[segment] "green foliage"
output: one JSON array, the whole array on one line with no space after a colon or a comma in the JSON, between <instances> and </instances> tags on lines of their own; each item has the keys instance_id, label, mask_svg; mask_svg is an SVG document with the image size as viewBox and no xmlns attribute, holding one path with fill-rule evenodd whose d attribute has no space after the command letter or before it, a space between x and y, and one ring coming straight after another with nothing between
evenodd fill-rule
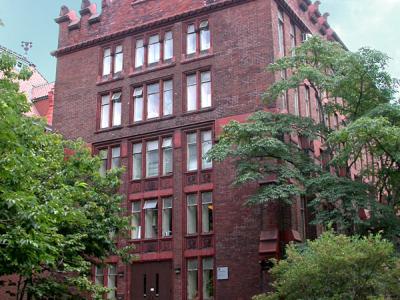
<instances>
[{"instance_id":1,"label":"green foliage","mask_svg":"<svg viewBox=\"0 0 400 300\"><path fill-rule=\"evenodd\" d=\"M256 300L266 300L283 299L288 300L309 299L341 299L400 299L400 260L397 256L393 246L389 241L382 239L380 235L375 236L371 235L364 237L337 235L329 231L314 241L309 241L305 247L300 248L293 244L288 246L286 259L276 262L271 272L275 280L273 284L275 291L267 295L262 295L252 298Z\"/></svg>"},{"instance_id":2,"label":"green foliage","mask_svg":"<svg viewBox=\"0 0 400 300\"><path fill-rule=\"evenodd\" d=\"M88 279L91 264L95 258L100 261L110 255L124 253L126 259L130 259L127 249L117 249L115 241L110 234L111 231L123 235L129 227L127 218L122 216L123 212L120 207L122 196L118 194L122 170L114 170L103 177L99 174L100 160L96 157L92 157L90 151L82 141L66 141L59 135L45 132L45 123L39 119L25 117L24 113L29 112L29 105L25 95L19 92L17 80L26 79L30 76L25 69L19 75L12 70L16 60L8 56L1 56L0 61L0 69L4 75L0 80L0 271L0 275L15 274L21 275L16 299L21 299L27 295L37 298L48 297L62 298L68 296L77 299L85 299L83 292L88 292L98 299L106 290L91 283ZM65 149L69 149L70 155L65 155Z\"/></svg>"}]
</instances>

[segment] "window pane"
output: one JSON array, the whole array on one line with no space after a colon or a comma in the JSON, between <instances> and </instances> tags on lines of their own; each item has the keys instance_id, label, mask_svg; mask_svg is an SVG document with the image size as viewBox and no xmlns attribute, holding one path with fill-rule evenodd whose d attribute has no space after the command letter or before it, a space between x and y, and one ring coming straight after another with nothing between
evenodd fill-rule
<instances>
[{"instance_id":1,"label":"window pane","mask_svg":"<svg viewBox=\"0 0 400 300\"><path fill-rule=\"evenodd\" d=\"M158 35L154 35L149 38L148 55L148 62L149 64L157 62L160 60L160 48L159 37Z\"/></svg>"},{"instance_id":2,"label":"window pane","mask_svg":"<svg viewBox=\"0 0 400 300\"><path fill-rule=\"evenodd\" d=\"M114 73L117 73L122 71L123 67L123 50L122 45L120 45L116 47L116 51L114 63Z\"/></svg>"},{"instance_id":3,"label":"window pane","mask_svg":"<svg viewBox=\"0 0 400 300\"><path fill-rule=\"evenodd\" d=\"M171 31L165 33L164 46L164 60L167 60L172 58L173 56L173 36Z\"/></svg>"},{"instance_id":4,"label":"window pane","mask_svg":"<svg viewBox=\"0 0 400 300\"><path fill-rule=\"evenodd\" d=\"M310 117L310 89L307 87L305 87L305 102L306 116L309 117Z\"/></svg>"},{"instance_id":5,"label":"window pane","mask_svg":"<svg viewBox=\"0 0 400 300\"><path fill-rule=\"evenodd\" d=\"M159 89L159 85L158 83L156 84L152 84L148 86L148 93L147 118L154 118L159 117L160 101Z\"/></svg>"},{"instance_id":6,"label":"window pane","mask_svg":"<svg viewBox=\"0 0 400 300\"><path fill-rule=\"evenodd\" d=\"M111 169L115 168L120 167L120 147L115 147L113 148L112 149L112 154Z\"/></svg>"},{"instance_id":7,"label":"window pane","mask_svg":"<svg viewBox=\"0 0 400 300\"><path fill-rule=\"evenodd\" d=\"M109 99L109 95L104 95L103 97L102 95L101 106L101 113L100 128L105 128L109 127L109 116L110 110Z\"/></svg>"},{"instance_id":8,"label":"window pane","mask_svg":"<svg viewBox=\"0 0 400 300\"><path fill-rule=\"evenodd\" d=\"M134 121L139 121L143 120L143 89L141 88L136 88L134 91Z\"/></svg>"},{"instance_id":9,"label":"window pane","mask_svg":"<svg viewBox=\"0 0 400 300\"><path fill-rule=\"evenodd\" d=\"M162 147L163 149L163 175L168 175L166 174L172 173L173 163L173 153L172 142L172 138L164 138Z\"/></svg>"},{"instance_id":10,"label":"window pane","mask_svg":"<svg viewBox=\"0 0 400 300\"><path fill-rule=\"evenodd\" d=\"M186 53L188 54L192 54L196 52L196 37L195 28L194 24L192 24L188 26L187 31L187 46Z\"/></svg>"},{"instance_id":11,"label":"window pane","mask_svg":"<svg viewBox=\"0 0 400 300\"><path fill-rule=\"evenodd\" d=\"M116 265L109 265L108 270L108 276L107 287L110 288L116 288L116 276L117 274ZM107 294L107 299L116 299L116 290L114 289Z\"/></svg>"},{"instance_id":12,"label":"window pane","mask_svg":"<svg viewBox=\"0 0 400 300\"><path fill-rule=\"evenodd\" d=\"M197 202L196 195L194 194L189 194L191 195L187 195L187 234L193 234L197 233Z\"/></svg>"},{"instance_id":13,"label":"window pane","mask_svg":"<svg viewBox=\"0 0 400 300\"><path fill-rule=\"evenodd\" d=\"M101 165L99 171L99 172L101 176L105 176L107 168L107 161L108 151L106 150L102 150L99 152L99 156L101 160Z\"/></svg>"},{"instance_id":14,"label":"window pane","mask_svg":"<svg viewBox=\"0 0 400 300\"><path fill-rule=\"evenodd\" d=\"M284 56L284 30L283 25L284 27L283 20L279 19L278 22L278 38L279 54L282 56Z\"/></svg>"},{"instance_id":15,"label":"window pane","mask_svg":"<svg viewBox=\"0 0 400 300\"><path fill-rule=\"evenodd\" d=\"M205 156L212 147L212 132L210 131L206 131L201 133L202 141L202 169L212 168L212 161L205 158Z\"/></svg>"},{"instance_id":16,"label":"window pane","mask_svg":"<svg viewBox=\"0 0 400 300\"><path fill-rule=\"evenodd\" d=\"M192 133L187 135L187 170L190 171L197 170L197 135L196 133Z\"/></svg>"},{"instance_id":17,"label":"window pane","mask_svg":"<svg viewBox=\"0 0 400 300\"><path fill-rule=\"evenodd\" d=\"M140 143L133 145L133 158L132 175L132 179L141 179L142 177L142 144Z\"/></svg>"},{"instance_id":18,"label":"window pane","mask_svg":"<svg viewBox=\"0 0 400 300\"><path fill-rule=\"evenodd\" d=\"M211 105L211 75L209 71L207 72L202 72L201 75L201 107L203 108L212 106Z\"/></svg>"},{"instance_id":19,"label":"window pane","mask_svg":"<svg viewBox=\"0 0 400 300\"><path fill-rule=\"evenodd\" d=\"M104 268L101 266L95 266L95 283L102 286L104 283Z\"/></svg>"},{"instance_id":20,"label":"window pane","mask_svg":"<svg viewBox=\"0 0 400 300\"><path fill-rule=\"evenodd\" d=\"M164 81L164 86L163 105L163 116L170 115L173 113L173 81L171 80L167 80L169 81Z\"/></svg>"},{"instance_id":21,"label":"window pane","mask_svg":"<svg viewBox=\"0 0 400 300\"><path fill-rule=\"evenodd\" d=\"M156 238L158 233L158 215L157 200L150 200L145 202L145 207L144 205L145 213L145 238Z\"/></svg>"},{"instance_id":22,"label":"window pane","mask_svg":"<svg viewBox=\"0 0 400 300\"><path fill-rule=\"evenodd\" d=\"M119 91L118 93L114 93L112 98L113 100L113 115L112 124L113 126L117 126L121 125L121 115L122 111L121 100L121 94Z\"/></svg>"},{"instance_id":23,"label":"window pane","mask_svg":"<svg viewBox=\"0 0 400 300\"><path fill-rule=\"evenodd\" d=\"M202 287L203 293L203 299L205 300L209 300L214 299L213 294L214 294L213 289L214 291L213 282L214 278L213 265L213 258L207 257L208 258L203 258L202 262L203 264L203 289Z\"/></svg>"},{"instance_id":24,"label":"window pane","mask_svg":"<svg viewBox=\"0 0 400 300\"><path fill-rule=\"evenodd\" d=\"M147 143L146 160L146 175L147 177L158 176L159 172L158 173L159 163L158 142L159 141L152 141Z\"/></svg>"},{"instance_id":25,"label":"window pane","mask_svg":"<svg viewBox=\"0 0 400 300\"><path fill-rule=\"evenodd\" d=\"M135 67L137 68L143 66L144 62L144 47L143 40L141 39L136 41L135 61Z\"/></svg>"},{"instance_id":26,"label":"window pane","mask_svg":"<svg viewBox=\"0 0 400 300\"><path fill-rule=\"evenodd\" d=\"M294 114L297 116L299 116L299 102L298 89L295 89L294 92Z\"/></svg>"},{"instance_id":27,"label":"window pane","mask_svg":"<svg viewBox=\"0 0 400 300\"><path fill-rule=\"evenodd\" d=\"M187 111L197 110L197 89L196 78L196 74L191 75L187 76Z\"/></svg>"},{"instance_id":28,"label":"window pane","mask_svg":"<svg viewBox=\"0 0 400 300\"><path fill-rule=\"evenodd\" d=\"M105 49L104 48L103 59L103 76L108 75L111 73L111 49L109 48Z\"/></svg>"},{"instance_id":29,"label":"window pane","mask_svg":"<svg viewBox=\"0 0 400 300\"><path fill-rule=\"evenodd\" d=\"M201 193L202 197L202 232L205 233L211 232L213 229L213 209L212 198L212 194L211 192Z\"/></svg>"},{"instance_id":30,"label":"window pane","mask_svg":"<svg viewBox=\"0 0 400 300\"><path fill-rule=\"evenodd\" d=\"M200 23L200 51L207 50L210 48L210 33L208 23L208 21L204 21Z\"/></svg>"},{"instance_id":31,"label":"window pane","mask_svg":"<svg viewBox=\"0 0 400 300\"><path fill-rule=\"evenodd\" d=\"M187 287L188 300L194 300L199 299L198 286L198 272L197 259L189 259L188 262Z\"/></svg>"},{"instance_id":32,"label":"window pane","mask_svg":"<svg viewBox=\"0 0 400 300\"><path fill-rule=\"evenodd\" d=\"M131 238L134 239L140 239L141 237L141 210L140 205L141 207L141 202L139 201L137 201L132 203L132 215L131 226L133 227L131 231Z\"/></svg>"},{"instance_id":33,"label":"window pane","mask_svg":"<svg viewBox=\"0 0 400 300\"><path fill-rule=\"evenodd\" d=\"M164 199L163 200L163 206L162 225L162 236L164 237L173 235L172 234L172 198L166 198Z\"/></svg>"}]
</instances>

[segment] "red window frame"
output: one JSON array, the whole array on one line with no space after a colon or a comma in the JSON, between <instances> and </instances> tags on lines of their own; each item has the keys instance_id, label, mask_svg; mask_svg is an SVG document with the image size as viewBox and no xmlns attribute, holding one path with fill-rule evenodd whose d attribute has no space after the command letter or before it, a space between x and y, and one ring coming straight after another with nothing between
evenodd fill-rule
<instances>
[{"instance_id":1,"label":"red window frame","mask_svg":"<svg viewBox=\"0 0 400 300\"><path fill-rule=\"evenodd\" d=\"M204 16L206 17L199 18L185 22L183 25L182 38L182 52L185 58L192 58L198 56L206 54L209 54L213 52L213 45L212 32L210 24L210 20L209 16ZM205 50L200 51L200 23L207 21L208 23L208 27L210 34L210 48ZM187 34L188 28L190 25L194 25L195 29L196 39L196 49L195 53L187 54Z\"/></svg>"},{"instance_id":2,"label":"red window frame","mask_svg":"<svg viewBox=\"0 0 400 300\"><path fill-rule=\"evenodd\" d=\"M165 134L165 135L150 137L145 137L141 139L137 139L130 141L130 149L129 170L130 181L138 182L144 180L170 176L174 174L174 139L173 134ZM147 177L146 170L146 162L147 158L146 156L147 142L155 141L156 139L158 142L159 161L158 172L158 176ZM172 172L168 174L163 174L163 151L162 144L165 138L172 138ZM133 179L133 145L141 143L142 149L141 156L142 154L142 175L140 179Z\"/></svg>"},{"instance_id":3,"label":"red window frame","mask_svg":"<svg viewBox=\"0 0 400 300\"><path fill-rule=\"evenodd\" d=\"M121 166L121 158L122 158L121 154L122 149L120 144L112 144L110 145L104 146L100 146L96 148L95 153L97 155L99 155L101 150L107 150L107 165L106 170L110 170L112 165L112 149L115 148L119 147L120 149L120 155L119 157L120 161L119 165Z\"/></svg>"},{"instance_id":4,"label":"red window frame","mask_svg":"<svg viewBox=\"0 0 400 300\"><path fill-rule=\"evenodd\" d=\"M143 122L155 120L163 118L167 118L174 115L174 90L175 90L173 77L168 77L162 78L155 81L151 81L145 82L141 84L135 85L131 87L131 93L130 99L131 97L130 118L130 124L135 124ZM160 103L159 112L159 116L152 118L147 118L148 94L148 86L154 84L159 83L159 99ZM168 115L164 115L164 82L172 80L172 113ZM134 91L138 88L142 88L143 105L142 114L142 120L134 121L134 101L135 100Z\"/></svg>"},{"instance_id":5,"label":"red window frame","mask_svg":"<svg viewBox=\"0 0 400 300\"><path fill-rule=\"evenodd\" d=\"M174 229L173 214L174 206L175 206L174 202L174 198L172 194L171 195L155 196L155 197L139 199L140 200L134 200L130 202L130 215L132 216L133 203L140 203L140 223L141 229L140 238L136 239L132 239L132 233L130 229L129 240L134 242L138 241L161 240L168 240L173 238ZM157 204L158 216L157 222L158 230L157 237L149 238L145 238L145 229L146 231L145 224L146 226L145 217L145 211L144 206L145 202L151 200L157 200ZM163 218L162 214L163 210L163 200L163 199L172 198L171 219L172 223L171 232L171 236L163 236L162 229L162 224Z\"/></svg>"},{"instance_id":6,"label":"red window frame","mask_svg":"<svg viewBox=\"0 0 400 300\"><path fill-rule=\"evenodd\" d=\"M183 106L183 111L186 113L192 113L197 111L206 110L213 108L214 105L213 100L213 78L212 71L210 67L206 67L198 70L190 71L184 73L183 84L182 86L183 90L184 100L182 104ZM210 72L211 97L211 105L207 107L202 108L201 105L201 73L203 73L204 72ZM187 77L192 75L196 75L196 108L197 109L188 111L187 103L188 99L187 86Z\"/></svg>"},{"instance_id":7,"label":"red window frame","mask_svg":"<svg viewBox=\"0 0 400 300\"><path fill-rule=\"evenodd\" d=\"M214 130L210 127L205 127L203 128L196 129L184 131L184 148L185 146L183 153L185 161L183 165L185 174L186 173L193 173L200 172L213 169L213 165L209 168L202 169L202 150L201 133L204 132L211 131L211 137L212 145L214 145L215 141ZM188 142L187 138L188 134L193 134L191 133L196 133L197 159L197 169L195 170L188 170Z\"/></svg>"},{"instance_id":8,"label":"red window frame","mask_svg":"<svg viewBox=\"0 0 400 300\"><path fill-rule=\"evenodd\" d=\"M197 256L193 257L185 257L186 262L185 263L184 289L185 293L185 299L188 299L188 292L187 288L188 276L188 261L191 260L197 259L197 274L198 294L199 298L197 299L203 299L203 259L208 258L212 258L213 260L213 293L215 300L216 298L216 267L215 256Z\"/></svg>"},{"instance_id":9,"label":"red window frame","mask_svg":"<svg viewBox=\"0 0 400 300\"><path fill-rule=\"evenodd\" d=\"M97 112L96 129L99 130L106 130L112 128L118 128L122 127L122 116L123 112L122 99L122 88L118 88L107 92L101 93L98 96ZM114 101L112 100L112 96L117 93L121 93L120 99L121 105L121 124L119 125L113 126L113 121ZM109 97L109 107L110 105L109 112L109 124L107 127L101 128L101 126L102 118L101 120L102 97L108 95Z\"/></svg>"},{"instance_id":10,"label":"red window frame","mask_svg":"<svg viewBox=\"0 0 400 300\"><path fill-rule=\"evenodd\" d=\"M175 46L174 31L171 27L167 27L160 30L150 32L140 35L134 37L132 47L132 56L133 70L137 71L144 70L151 67L168 63L175 61ZM148 56L149 38L155 35L159 35L160 51L160 61L150 64L148 62ZM172 32L173 50L173 54L172 58L164 59L164 46L165 34L168 32ZM144 54L143 65L139 67L135 68L136 62L136 42L139 40L143 40Z\"/></svg>"},{"instance_id":11,"label":"red window frame","mask_svg":"<svg viewBox=\"0 0 400 300\"><path fill-rule=\"evenodd\" d=\"M214 199L214 195L213 190L202 190L197 192L187 193L185 194L184 205L184 210L185 219L184 217L185 223L185 227L184 231L185 233L185 237L189 237L204 236L212 235L214 234L215 216L213 213L212 219L213 229L208 232L203 232L202 211L202 194L205 193L211 193L212 204L214 208L214 204L215 202ZM197 232L195 233L189 234L187 231L188 218L187 211L187 199L189 195L196 195L197 215Z\"/></svg>"},{"instance_id":12,"label":"red window frame","mask_svg":"<svg viewBox=\"0 0 400 300\"><path fill-rule=\"evenodd\" d=\"M124 55L124 44L122 40L109 44L108 44L102 47L100 53L100 61L99 71L100 77L104 80L105 80L118 77L119 75L123 73L124 67L125 58ZM122 69L120 72L114 73L115 59L116 49L118 46L122 46L123 64ZM110 73L111 74L103 75L103 70L104 64L103 59L104 61L104 53L106 49L110 49L111 60Z\"/></svg>"},{"instance_id":13,"label":"red window frame","mask_svg":"<svg viewBox=\"0 0 400 300\"><path fill-rule=\"evenodd\" d=\"M103 285L104 287L108 287L108 284L109 266L112 265L116 267L116 272L115 277L116 275L115 286L115 294L117 294L118 282L118 265L115 263L106 263L108 264L100 265L93 265L92 270L92 280L95 284L96 280L96 269L98 266L102 266L103 270Z\"/></svg>"}]
</instances>

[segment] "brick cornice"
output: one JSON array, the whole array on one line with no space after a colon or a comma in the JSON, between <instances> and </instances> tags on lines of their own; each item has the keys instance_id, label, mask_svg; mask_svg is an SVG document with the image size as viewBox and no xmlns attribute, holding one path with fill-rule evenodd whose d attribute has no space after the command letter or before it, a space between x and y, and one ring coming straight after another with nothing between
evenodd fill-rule
<instances>
[{"instance_id":1,"label":"brick cornice","mask_svg":"<svg viewBox=\"0 0 400 300\"><path fill-rule=\"evenodd\" d=\"M50 54L54 56L58 57L68 53L78 51L78 50L91 47L101 43L120 38L130 34L132 34L146 30L154 27L166 25L173 22L207 12L214 11L228 7L256 0L228 0L216 3L200 8L189 11L166 18L142 24L143 25L131 27L114 33L105 35L69 46L57 49Z\"/></svg>"}]
</instances>

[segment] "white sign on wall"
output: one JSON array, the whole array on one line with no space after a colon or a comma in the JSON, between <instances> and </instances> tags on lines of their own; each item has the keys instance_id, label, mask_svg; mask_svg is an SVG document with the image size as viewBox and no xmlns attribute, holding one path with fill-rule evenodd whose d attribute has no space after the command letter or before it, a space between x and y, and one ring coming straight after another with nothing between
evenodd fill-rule
<instances>
[{"instance_id":1,"label":"white sign on wall","mask_svg":"<svg viewBox=\"0 0 400 300\"><path fill-rule=\"evenodd\" d=\"M217 267L217 280L228 280L229 278L229 272L228 267Z\"/></svg>"}]
</instances>

